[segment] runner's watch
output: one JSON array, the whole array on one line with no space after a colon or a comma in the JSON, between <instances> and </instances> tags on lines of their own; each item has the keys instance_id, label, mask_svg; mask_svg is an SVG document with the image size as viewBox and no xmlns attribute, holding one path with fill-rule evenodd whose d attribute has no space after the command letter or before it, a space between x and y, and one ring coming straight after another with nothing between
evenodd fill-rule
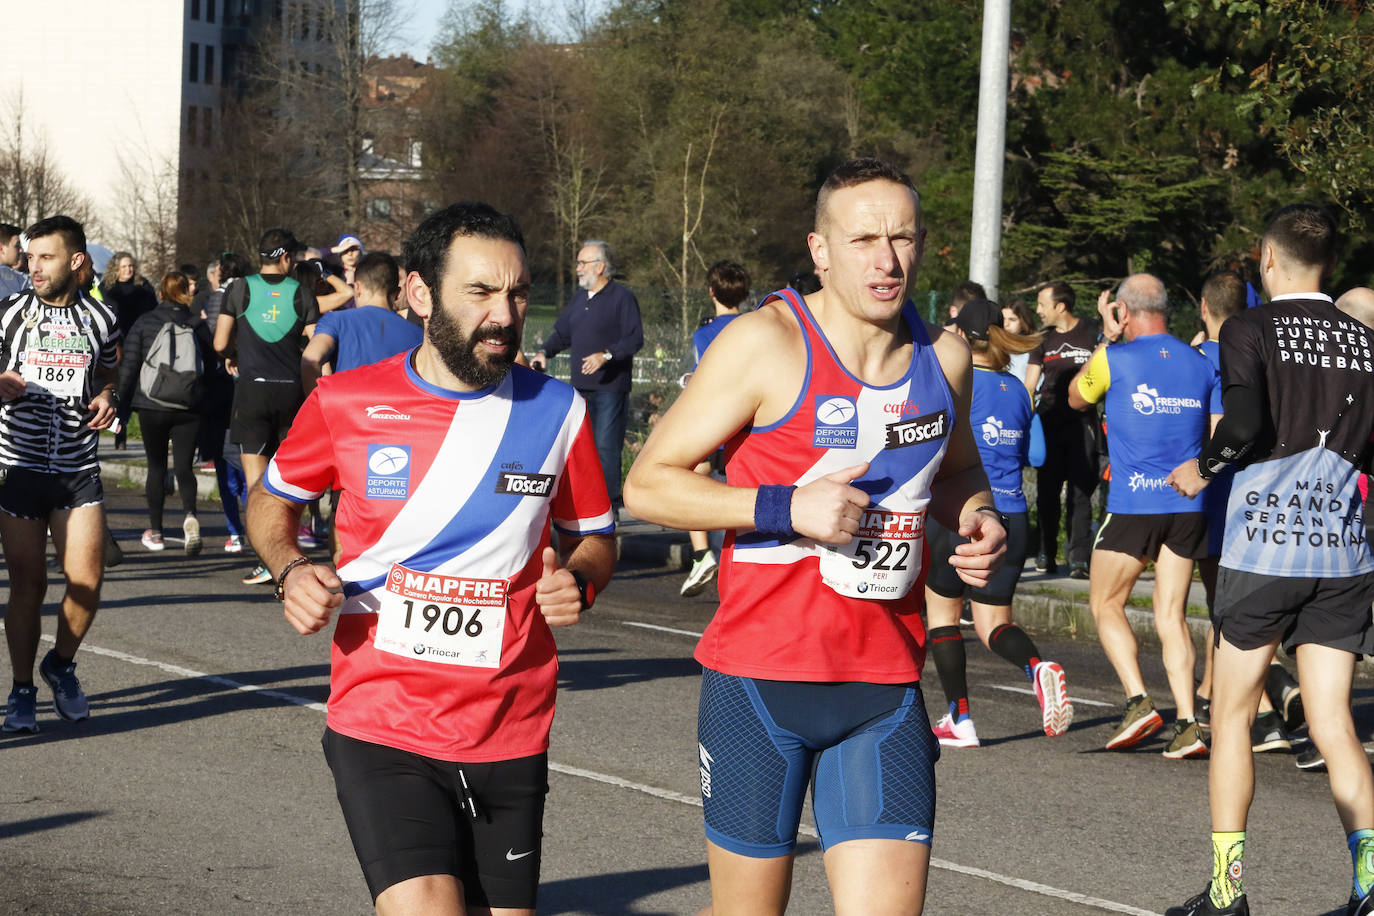
<instances>
[{"instance_id":1,"label":"runner's watch","mask_svg":"<svg viewBox=\"0 0 1374 916\"><path fill-rule=\"evenodd\" d=\"M581 604L581 610L585 611L591 608L594 602L596 589L593 583L582 573L576 570L570 570L571 574L574 579L580 594Z\"/></svg>"},{"instance_id":2,"label":"runner's watch","mask_svg":"<svg viewBox=\"0 0 1374 916\"><path fill-rule=\"evenodd\" d=\"M974 512L991 512L997 517L1004 530L1010 532L1010 526L1008 517L993 506L989 505L985 505L975 508Z\"/></svg>"}]
</instances>

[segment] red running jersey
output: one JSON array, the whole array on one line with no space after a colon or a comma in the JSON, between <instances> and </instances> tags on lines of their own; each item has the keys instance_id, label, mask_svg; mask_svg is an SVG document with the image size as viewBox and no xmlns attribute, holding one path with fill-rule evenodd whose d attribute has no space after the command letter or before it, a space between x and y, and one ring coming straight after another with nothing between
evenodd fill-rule
<instances>
[{"instance_id":1,"label":"red running jersey","mask_svg":"<svg viewBox=\"0 0 1374 916\"><path fill-rule=\"evenodd\" d=\"M323 379L307 399L263 479L269 492L302 503L336 487L342 491L336 519L345 602L337 618L333 640L328 725L341 734L443 760L481 762L529 756L547 750L558 675L554 639L533 598L552 524L575 536L613 531L609 500L582 398L563 383L518 366L499 385L473 393L456 393L428 384L413 371L409 353Z\"/></svg>"},{"instance_id":2,"label":"red running jersey","mask_svg":"<svg viewBox=\"0 0 1374 916\"><path fill-rule=\"evenodd\" d=\"M924 534L930 486L946 450L955 415L951 393L921 319L908 301L901 312L913 337L912 364L900 382L884 387L869 386L844 369L799 295L785 289L768 299L782 299L790 308L804 333L809 364L802 388L788 415L770 426L746 428L726 443L727 474L730 485L805 484L821 476L867 461L871 468L852 484L869 493L871 500L852 543L836 548L801 537L780 540L751 530L728 532L719 575L720 606L697 648L695 658L704 666L731 675L779 680L903 683L919 679L925 655L926 634L921 615L928 550Z\"/></svg>"}]
</instances>

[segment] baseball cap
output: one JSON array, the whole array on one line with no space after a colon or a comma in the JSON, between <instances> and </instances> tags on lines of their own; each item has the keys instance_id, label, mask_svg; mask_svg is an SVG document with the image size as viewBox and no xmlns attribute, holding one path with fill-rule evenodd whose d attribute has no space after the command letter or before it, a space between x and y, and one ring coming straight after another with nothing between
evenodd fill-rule
<instances>
[{"instance_id":1,"label":"baseball cap","mask_svg":"<svg viewBox=\"0 0 1374 916\"><path fill-rule=\"evenodd\" d=\"M985 299L976 299L966 303L954 319L954 324L961 329L969 339L986 340L988 336L988 327L992 325L1003 327L1002 309L995 303Z\"/></svg>"},{"instance_id":2,"label":"baseball cap","mask_svg":"<svg viewBox=\"0 0 1374 916\"><path fill-rule=\"evenodd\" d=\"M355 247L361 250L363 247L359 238L354 235L346 233L340 236L336 244L331 249L331 253L340 254L350 249Z\"/></svg>"}]
</instances>

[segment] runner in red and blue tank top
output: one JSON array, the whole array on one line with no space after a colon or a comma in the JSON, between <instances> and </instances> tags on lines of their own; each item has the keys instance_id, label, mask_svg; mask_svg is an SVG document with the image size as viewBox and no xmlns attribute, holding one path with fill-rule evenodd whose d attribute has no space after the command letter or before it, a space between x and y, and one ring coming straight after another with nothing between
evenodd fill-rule
<instances>
[{"instance_id":1,"label":"runner in red and blue tank top","mask_svg":"<svg viewBox=\"0 0 1374 916\"><path fill-rule=\"evenodd\" d=\"M782 912L789 888L797 827L808 783L838 911L921 912L934 818L933 762L939 757L918 686L927 640L920 616L928 558L924 527L929 514L971 540L948 560L970 584L983 585L1002 560L1006 536L969 430L970 356L962 339L924 323L906 297L925 245L918 196L908 177L887 163L863 158L846 163L827 179L818 197L816 229L807 239L824 288L807 298L785 289L729 325L711 346L681 397L656 427L625 483L626 505L637 517L678 528L729 530L719 578L721 605L696 652L703 665L698 754L714 906L726 910ZM693 467L723 442L726 448L726 483L692 473Z\"/></svg>"}]
</instances>

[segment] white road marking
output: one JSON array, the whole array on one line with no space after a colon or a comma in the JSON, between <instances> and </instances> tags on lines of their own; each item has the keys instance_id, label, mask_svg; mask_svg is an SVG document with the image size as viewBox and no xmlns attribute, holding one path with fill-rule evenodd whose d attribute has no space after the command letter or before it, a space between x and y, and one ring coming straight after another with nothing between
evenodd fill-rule
<instances>
[{"instance_id":1,"label":"white road marking","mask_svg":"<svg viewBox=\"0 0 1374 916\"><path fill-rule=\"evenodd\" d=\"M150 667L171 675L208 682L237 691L268 697L320 712L326 712L326 705L285 692L237 682L227 678L84 643L80 651L144 667ZM1144 916L1159 916L1153 912L1098 898L933 857L930 861L932 867L986 880L1034 893L1111 912ZM549 769L562 774L591 780L666 800L697 807L703 806L700 798L671 790L635 782L611 775L562 764L549 760ZM695 636L699 635L649 624L626 624ZM815 839L818 835L813 826L801 824L798 832ZM44 641L53 642L52 637L44 636Z\"/></svg>"},{"instance_id":2,"label":"white road marking","mask_svg":"<svg viewBox=\"0 0 1374 916\"><path fill-rule=\"evenodd\" d=\"M651 624L631 621L622 621L624 625L687 636L695 638L700 638L703 633Z\"/></svg>"},{"instance_id":3,"label":"white road marking","mask_svg":"<svg viewBox=\"0 0 1374 916\"><path fill-rule=\"evenodd\" d=\"M1115 708L1121 705L1078 697L1070 697L1069 699L1075 704L1079 704L1091 706ZM1034 696L1036 692L1031 688L1000 685L989 685L994 689L1024 694Z\"/></svg>"}]
</instances>

